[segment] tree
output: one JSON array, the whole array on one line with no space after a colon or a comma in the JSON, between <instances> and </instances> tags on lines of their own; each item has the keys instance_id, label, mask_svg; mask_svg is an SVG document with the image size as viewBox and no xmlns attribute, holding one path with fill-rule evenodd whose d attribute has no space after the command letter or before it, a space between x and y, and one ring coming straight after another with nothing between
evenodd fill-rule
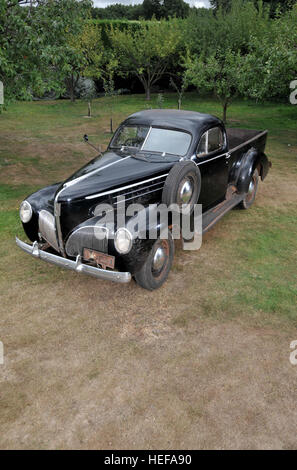
<instances>
[{"instance_id":1,"label":"tree","mask_svg":"<svg viewBox=\"0 0 297 470\"><path fill-rule=\"evenodd\" d=\"M109 19L120 19L137 20L144 17L144 13L143 11L142 4L129 5L125 5L117 3L115 4L111 4L104 8L92 8L91 12L92 18Z\"/></svg>"},{"instance_id":2,"label":"tree","mask_svg":"<svg viewBox=\"0 0 297 470\"><path fill-rule=\"evenodd\" d=\"M104 61L104 50L100 30L93 23L86 22L82 27L80 33L77 35L69 34L68 41L68 53L64 68L66 75L66 84L72 103L75 99L75 89L80 78L96 79L100 78Z\"/></svg>"},{"instance_id":3,"label":"tree","mask_svg":"<svg viewBox=\"0 0 297 470\"><path fill-rule=\"evenodd\" d=\"M275 14L276 16L278 10L279 10L283 13L287 11L292 8L295 1L296 0L262 0L264 4L268 9L271 17L275 17ZM217 11L220 7L221 8L225 11L230 11L232 2L232 0L210 0L210 3L212 7ZM253 0L256 7L258 5L259 1L260 0Z\"/></svg>"},{"instance_id":4,"label":"tree","mask_svg":"<svg viewBox=\"0 0 297 470\"><path fill-rule=\"evenodd\" d=\"M187 74L187 79L196 86L199 92L213 92L217 98L221 101L223 109L223 121L226 122L227 114L227 108L231 103L233 98L238 94L239 88L239 84L243 78L240 71L241 65L241 57L239 53L235 53L230 49L225 50L218 50L211 55L205 58L201 56L198 60L194 60L188 63Z\"/></svg>"},{"instance_id":5,"label":"tree","mask_svg":"<svg viewBox=\"0 0 297 470\"><path fill-rule=\"evenodd\" d=\"M217 9L221 8L226 11L227 11L230 9L231 3L232 0L210 0L210 3L211 7L212 7L217 10Z\"/></svg>"},{"instance_id":6,"label":"tree","mask_svg":"<svg viewBox=\"0 0 297 470\"><path fill-rule=\"evenodd\" d=\"M77 37L80 33L84 23L89 14L90 4L89 0L78 1L74 0L0 0L0 80L4 82L5 102L17 99L30 99L35 95L39 96L53 90L60 94L65 91L65 78L71 76L71 72L80 66L86 59L79 55L69 40L70 37Z\"/></svg>"},{"instance_id":7,"label":"tree","mask_svg":"<svg viewBox=\"0 0 297 470\"><path fill-rule=\"evenodd\" d=\"M182 100L187 87L187 85L185 79L182 78L178 84L176 79L174 80L171 76L170 80L170 84L175 90L177 94L178 98L178 110L180 110L182 105Z\"/></svg>"},{"instance_id":8,"label":"tree","mask_svg":"<svg viewBox=\"0 0 297 470\"><path fill-rule=\"evenodd\" d=\"M195 18L189 18L187 31L191 39L189 44L190 52L187 63L187 78L189 82L196 86L199 91L212 92L222 102L223 110L223 120L226 121L227 109L233 99L240 91L245 80L242 68L244 57L248 54L251 36L261 37L268 28L268 17L260 2L257 10L252 2L243 2L243 0L232 0L230 11L220 9L214 14L209 21L203 23L203 27L199 29L199 35Z\"/></svg>"},{"instance_id":9,"label":"tree","mask_svg":"<svg viewBox=\"0 0 297 470\"><path fill-rule=\"evenodd\" d=\"M28 8L22 8L19 1L15 0L0 0L0 79L4 85L4 89L5 105L10 101L20 99L30 99L34 90L40 90L43 86L42 80L43 76L40 57L41 52L36 33L32 26Z\"/></svg>"},{"instance_id":10,"label":"tree","mask_svg":"<svg viewBox=\"0 0 297 470\"><path fill-rule=\"evenodd\" d=\"M241 92L244 95L257 100L272 99L288 99L290 82L297 78L297 3L294 8L278 18L271 22L270 28L261 36L251 36L249 53L245 57L242 66L242 70L245 76L245 82L242 83Z\"/></svg>"},{"instance_id":11,"label":"tree","mask_svg":"<svg viewBox=\"0 0 297 470\"><path fill-rule=\"evenodd\" d=\"M114 80L115 71L117 70L118 66L118 61L112 52L111 54L107 54L105 66L102 72L103 88L104 88L105 96L109 98L110 104L110 129L111 135L113 132L113 115L114 99L119 94L115 91Z\"/></svg>"},{"instance_id":12,"label":"tree","mask_svg":"<svg viewBox=\"0 0 297 470\"><path fill-rule=\"evenodd\" d=\"M75 99L74 90L80 76L80 72L84 67L88 59L85 55L89 48L81 48L80 45L82 39L88 32L85 22L89 17L91 4L89 0L38 0L37 6L33 9L32 16L32 23L40 42L41 52L41 56L44 68L47 69L47 76L52 88L61 93L65 90L65 83L72 101Z\"/></svg>"},{"instance_id":13,"label":"tree","mask_svg":"<svg viewBox=\"0 0 297 470\"><path fill-rule=\"evenodd\" d=\"M81 79L78 83L82 82L80 88L80 96L83 100L87 102L88 106L88 112L87 117L90 118L92 117L92 102L94 98L96 98L97 94L95 85L93 80L91 79Z\"/></svg>"},{"instance_id":14,"label":"tree","mask_svg":"<svg viewBox=\"0 0 297 470\"><path fill-rule=\"evenodd\" d=\"M168 19L168 18L173 17L182 18L186 18L189 14L190 8L189 4L185 2L182 0L164 0L163 5L163 16Z\"/></svg>"},{"instance_id":15,"label":"tree","mask_svg":"<svg viewBox=\"0 0 297 470\"><path fill-rule=\"evenodd\" d=\"M147 100L150 100L151 87L163 76L168 66L171 57L174 53L180 40L179 27L175 19L169 22L164 20L160 21L153 20L147 23L142 22L139 28L134 30L130 27L122 31L118 28L111 29L111 39L115 52L118 57L121 68L126 74L134 74L140 81L144 88Z\"/></svg>"},{"instance_id":16,"label":"tree","mask_svg":"<svg viewBox=\"0 0 297 470\"><path fill-rule=\"evenodd\" d=\"M160 0L144 0L142 4L142 9L144 18L148 20L152 19L154 17L157 19L161 19L163 16L163 8L162 4Z\"/></svg>"}]
</instances>

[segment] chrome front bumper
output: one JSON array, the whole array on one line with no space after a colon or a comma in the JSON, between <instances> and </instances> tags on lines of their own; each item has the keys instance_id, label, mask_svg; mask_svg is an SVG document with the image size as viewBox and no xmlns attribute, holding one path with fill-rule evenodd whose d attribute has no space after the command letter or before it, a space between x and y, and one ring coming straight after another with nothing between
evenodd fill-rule
<instances>
[{"instance_id":1,"label":"chrome front bumper","mask_svg":"<svg viewBox=\"0 0 297 470\"><path fill-rule=\"evenodd\" d=\"M16 243L22 250L31 255L42 260L60 267L72 270L77 272L82 273L93 276L97 278L113 281L121 283L128 283L131 279L131 273L125 272L110 271L103 269L84 264L82 262L81 256L77 256L76 261L71 260L57 255L40 250L37 242L34 242L32 246L20 240L16 236Z\"/></svg>"}]
</instances>

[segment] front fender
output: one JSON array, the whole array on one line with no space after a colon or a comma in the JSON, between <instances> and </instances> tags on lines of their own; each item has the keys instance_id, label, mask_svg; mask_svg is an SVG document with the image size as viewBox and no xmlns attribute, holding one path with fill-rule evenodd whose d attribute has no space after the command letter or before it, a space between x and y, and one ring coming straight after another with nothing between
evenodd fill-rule
<instances>
[{"instance_id":1,"label":"front fender","mask_svg":"<svg viewBox=\"0 0 297 470\"><path fill-rule=\"evenodd\" d=\"M54 200L55 194L57 190L61 183L58 183L45 187L32 194L25 199L32 205L33 215L31 219L28 223L22 223L24 231L29 239L33 242L38 240L38 215L40 210L44 209L49 211L53 213Z\"/></svg>"},{"instance_id":2,"label":"front fender","mask_svg":"<svg viewBox=\"0 0 297 470\"><path fill-rule=\"evenodd\" d=\"M147 257L155 241L159 236L162 230L168 225L168 221L165 210L154 204L140 209L134 214L126 215L124 219L124 226L134 235L132 248L128 254L124 255L120 255L116 250L114 244L114 235L118 227L116 217L114 223L110 221L104 216L97 216L91 218L79 225L72 231L67 240L65 247L67 255L71 257L75 257L83 254L83 249L86 248L114 255L116 259L116 267L122 270L127 270L133 274L141 268ZM106 238L98 236L101 229L105 230Z\"/></svg>"}]
</instances>

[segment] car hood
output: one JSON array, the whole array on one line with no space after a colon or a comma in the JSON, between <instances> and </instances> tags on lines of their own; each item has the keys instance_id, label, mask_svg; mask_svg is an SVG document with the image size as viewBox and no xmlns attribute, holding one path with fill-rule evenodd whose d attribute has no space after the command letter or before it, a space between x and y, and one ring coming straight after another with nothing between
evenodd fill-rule
<instances>
[{"instance_id":1,"label":"car hood","mask_svg":"<svg viewBox=\"0 0 297 470\"><path fill-rule=\"evenodd\" d=\"M135 158L132 154L120 152L108 151L94 159L75 173L63 183L59 186L56 196L58 202L63 202L84 199L88 196L99 196L100 194L127 184L148 179L157 175L166 174L170 169L178 160L176 156L166 157L163 162L160 156L157 161L153 159Z\"/></svg>"}]
</instances>

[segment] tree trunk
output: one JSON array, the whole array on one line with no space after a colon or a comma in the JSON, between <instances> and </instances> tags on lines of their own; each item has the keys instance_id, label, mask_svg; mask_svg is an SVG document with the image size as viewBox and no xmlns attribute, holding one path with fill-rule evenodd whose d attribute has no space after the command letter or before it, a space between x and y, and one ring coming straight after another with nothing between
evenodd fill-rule
<instances>
[{"instance_id":1,"label":"tree trunk","mask_svg":"<svg viewBox=\"0 0 297 470\"><path fill-rule=\"evenodd\" d=\"M73 104L75 102L75 98L73 86L70 86L70 99Z\"/></svg>"},{"instance_id":2,"label":"tree trunk","mask_svg":"<svg viewBox=\"0 0 297 470\"><path fill-rule=\"evenodd\" d=\"M178 101L178 110L181 110L181 99L179 96Z\"/></svg>"},{"instance_id":3,"label":"tree trunk","mask_svg":"<svg viewBox=\"0 0 297 470\"><path fill-rule=\"evenodd\" d=\"M111 117L110 119L110 132L112 135L113 131L113 121Z\"/></svg>"},{"instance_id":4,"label":"tree trunk","mask_svg":"<svg viewBox=\"0 0 297 470\"><path fill-rule=\"evenodd\" d=\"M91 103L89 100L88 105L88 117L91 117Z\"/></svg>"},{"instance_id":5,"label":"tree trunk","mask_svg":"<svg viewBox=\"0 0 297 470\"><path fill-rule=\"evenodd\" d=\"M146 100L149 101L150 101L151 97L151 94L150 85L146 84L145 86L145 90Z\"/></svg>"},{"instance_id":6,"label":"tree trunk","mask_svg":"<svg viewBox=\"0 0 297 470\"><path fill-rule=\"evenodd\" d=\"M226 120L227 112L228 102L224 102L223 107L223 120L224 124L226 124Z\"/></svg>"}]
</instances>

